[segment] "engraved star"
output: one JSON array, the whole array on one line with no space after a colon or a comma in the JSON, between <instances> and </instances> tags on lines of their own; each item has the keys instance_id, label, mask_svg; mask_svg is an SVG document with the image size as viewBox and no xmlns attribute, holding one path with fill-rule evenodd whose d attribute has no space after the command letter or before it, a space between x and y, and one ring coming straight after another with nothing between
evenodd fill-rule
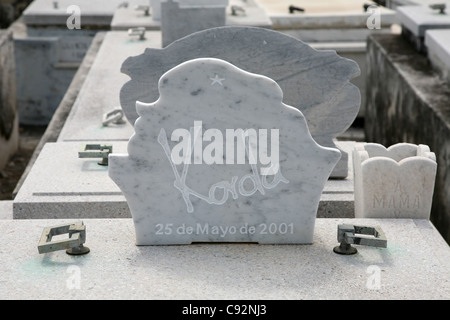
<instances>
[{"instance_id":1,"label":"engraved star","mask_svg":"<svg viewBox=\"0 0 450 320\"><path fill-rule=\"evenodd\" d=\"M220 85L221 86L223 86L222 81L226 80L223 78L219 78L217 74L216 74L214 78L210 78L211 81L212 79L212 81L211 85L215 85L216 83Z\"/></svg>"}]
</instances>

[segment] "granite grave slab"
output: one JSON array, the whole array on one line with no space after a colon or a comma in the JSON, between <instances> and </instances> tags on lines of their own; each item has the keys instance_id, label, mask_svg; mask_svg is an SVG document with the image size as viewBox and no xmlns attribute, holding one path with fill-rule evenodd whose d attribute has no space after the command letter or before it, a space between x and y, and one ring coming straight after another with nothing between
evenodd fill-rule
<instances>
[{"instance_id":1,"label":"granite grave slab","mask_svg":"<svg viewBox=\"0 0 450 320\"><path fill-rule=\"evenodd\" d=\"M450 249L430 221L405 219L317 219L313 245L202 244L187 246L134 246L133 219L83 219L86 229L86 245L92 250L88 255L79 257L67 255L63 250L39 255L37 247L43 228L55 225L77 222L77 220L0 220L0 231L3 241L15 246L7 246L0 251L0 299L48 299L53 300L94 299L218 299L222 300L249 299L302 300L306 299L403 300L449 299ZM336 244L336 226L341 223L381 226L388 240L388 247L383 249L364 246L358 246L358 254L351 256L336 255L331 250ZM173 311L174 317L181 314L181 308Z\"/></svg>"},{"instance_id":2,"label":"granite grave slab","mask_svg":"<svg viewBox=\"0 0 450 320\"><path fill-rule=\"evenodd\" d=\"M88 0L55 0L35 0L23 11L23 19L24 23L30 26L66 26L67 21L74 11L72 10L73 6L78 7L81 15L80 20L82 26L98 26L108 30L115 10L120 7L126 2L130 6L134 6L142 3L145 0L96 0L95 2Z\"/></svg>"},{"instance_id":3,"label":"granite grave slab","mask_svg":"<svg viewBox=\"0 0 450 320\"><path fill-rule=\"evenodd\" d=\"M425 44L428 58L432 64L434 68L441 76L445 80L450 84L450 29L444 29L442 30L427 30L425 34Z\"/></svg>"},{"instance_id":4,"label":"granite grave slab","mask_svg":"<svg viewBox=\"0 0 450 320\"><path fill-rule=\"evenodd\" d=\"M128 122L119 125L103 126L102 122L104 115L119 107L120 109L120 100L119 95L121 87L128 81L127 77L120 73L120 66L127 57L136 55L148 48L161 48L161 36L160 32L154 31L146 31L146 39L140 40L136 37L130 37L125 31L112 31L106 33L103 42L92 67L74 104L58 138L58 142L69 141L112 141L117 140L127 141L133 133L132 127ZM96 89L99 86L111 94L106 95ZM116 54L111 54L112 49Z\"/></svg>"},{"instance_id":5,"label":"granite grave slab","mask_svg":"<svg viewBox=\"0 0 450 320\"><path fill-rule=\"evenodd\" d=\"M139 116L135 124L135 134L129 139L128 154L110 154L108 174L122 191L127 200L135 225L137 245L174 244L186 244L199 241L218 242L299 243L311 243L320 196L331 171L341 156L338 150L319 146L310 135L305 118L299 110L283 104L281 88L272 80L266 77L246 72L223 60L212 58L201 58L185 62L165 73L158 83L160 98L154 103L135 102ZM166 232L168 227L193 229L200 226L201 230L182 234ZM173 141L181 141L178 145L173 146ZM214 232L227 229L231 232ZM247 232L235 232L244 228ZM257 112L259 117L252 117Z\"/></svg>"},{"instance_id":6,"label":"granite grave slab","mask_svg":"<svg viewBox=\"0 0 450 320\"><path fill-rule=\"evenodd\" d=\"M292 37L268 29L248 27L223 27L202 31L183 38L162 49L146 49L144 53L138 56L129 58L123 63L121 71L132 78L121 89L120 97L121 105L129 121L133 124L137 118L135 101L150 102L155 101L158 97L157 83L160 76L171 68L187 60L204 57L211 57L225 60L247 71L268 76L279 84L284 93L283 102L301 110L308 122L309 129L314 139L322 146L335 147L333 140L340 133L349 128L359 112L361 98L358 88L350 83L350 79L359 75L360 69L354 61L340 57L333 51L324 50L318 51L306 44ZM344 152L341 159L332 173L332 177L345 178L348 173L348 155Z\"/></svg>"},{"instance_id":7,"label":"granite grave slab","mask_svg":"<svg viewBox=\"0 0 450 320\"><path fill-rule=\"evenodd\" d=\"M397 8L397 18L402 26L402 33L409 41L415 45L416 49L420 52L425 52L426 50L424 43L425 34L426 30L435 29L450 29L450 15L446 12L441 13L440 10L430 8L430 5L413 5L411 6L401 6ZM442 1L441 3L450 8L450 1Z\"/></svg>"}]
</instances>

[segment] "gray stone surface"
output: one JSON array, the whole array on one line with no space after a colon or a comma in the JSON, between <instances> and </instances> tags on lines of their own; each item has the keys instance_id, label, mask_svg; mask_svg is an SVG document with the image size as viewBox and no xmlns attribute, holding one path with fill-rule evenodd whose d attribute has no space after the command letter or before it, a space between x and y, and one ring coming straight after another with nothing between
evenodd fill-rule
<instances>
[{"instance_id":1,"label":"gray stone surface","mask_svg":"<svg viewBox=\"0 0 450 320\"><path fill-rule=\"evenodd\" d=\"M162 48L167 46L176 40L196 32L212 28L225 26L226 21L225 16L225 11L226 7L222 6L181 6L179 2L170 0L161 3L161 20Z\"/></svg>"},{"instance_id":2,"label":"gray stone surface","mask_svg":"<svg viewBox=\"0 0 450 320\"><path fill-rule=\"evenodd\" d=\"M63 250L39 255L37 246L44 228L77 221L70 220L0 220L0 229L3 243L11 244L0 249L0 298L29 300L46 299L58 300L93 299L216 299L222 300L247 299L315 299L420 300L437 299L448 300L450 296L450 256L449 249L430 222L425 220L365 219L317 219L313 245L204 244L181 246L135 246L132 219L85 219L86 231L86 245L91 250L89 254L82 256L69 256ZM337 227L340 222L381 227L389 241L386 249L357 246L358 254L351 256L343 256L333 253L333 247L337 245L336 239Z\"/></svg>"},{"instance_id":3,"label":"gray stone surface","mask_svg":"<svg viewBox=\"0 0 450 320\"><path fill-rule=\"evenodd\" d=\"M1 201L0 202L0 220L9 220L13 219L13 201L11 200L3 200Z\"/></svg>"},{"instance_id":4,"label":"gray stone surface","mask_svg":"<svg viewBox=\"0 0 450 320\"><path fill-rule=\"evenodd\" d=\"M17 108L16 97L15 65L14 60L14 44L11 30L0 31L0 151L0 172L8 162L11 155L13 155L17 150L19 146L19 120Z\"/></svg>"},{"instance_id":5,"label":"gray stone surface","mask_svg":"<svg viewBox=\"0 0 450 320\"><path fill-rule=\"evenodd\" d=\"M142 11L138 11L134 8L129 6L125 7L118 8L115 12L111 22L111 31L125 31L130 28L143 27L147 30L160 30L161 26L160 21L153 20L153 15L146 16Z\"/></svg>"},{"instance_id":6,"label":"gray stone surface","mask_svg":"<svg viewBox=\"0 0 450 320\"><path fill-rule=\"evenodd\" d=\"M177 2L179 3L180 7L193 6L193 5L198 6L218 6L225 7L229 4L229 0L178 0ZM161 10L162 5L162 2L167 2L167 0L150 0L150 4L152 13L152 18L154 21L158 21L162 20L162 13L161 15L162 9Z\"/></svg>"},{"instance_id":7,"label":"gray stone surface","mask_svg":"<svg viewBox=\"0 0 450 320\"><path fill-rule=\"evenodd\" d=\"M56 1L38 0L34 0L23 13L23 20L25 24L37 26L39 25L43 26L56 25L65 27L68 19L72 15L73 11L66 12L70 6L75 5L80 8L81 18L81 26L99 26L103 28L109 29L115 11L124 0L98 0L94 1L88 0L79 0L75 1L71 0L60 0ZM128 0L128 5L133 6L142 2L144 0ZM55 9L54 2L58 2Z\"/></svg>"},{"instance_id":8,"label":"gray stone surface","mask_svg":"<svg viewBox=\"0 0 450 320\"><path fill-rule=\"evenodd\" d=\"M242 27L223 27L199 32L175 42L162 50L148 49L142 54L136 57L131 57L124 62L121 71L130 76L131 80L125 84L121 91L121 104L129 121L133 124L137 117L135 102L140 101L149 103L158 100L157 82L162 74L184 61L202 57L212 57L225 60L246 71L267 76L279 84L284 94L283 102L300 109L307 119L312 136L321 146L334 147L332 139L349 127L357 115L360 107L360 94L358 88L348 81L360 74L359 66L353 61L340 57L334 51L316 51L306 44L296 39L278 32L260 28ZM331 177L347 177L348 154L344 154L333 172Z\"/></svg>"},{"instance_id":9,"label":"gray stone surface","mask_svg":"<svg viewBox=\"0 0 450 320\"><path fill-rule=\"evenodd\" d=\"M100 141L79 141L47 143L43 148L14 199L14 219L92 218L112 218L131 217L127 203L120 190L108 176L108 168L97 165L98 159L78 159L78 152L85 143L93 143L112 144L114 153L126 153L128 142L124 141ZM349 218L354 217L354 210L353 177L352 162L349 162L349 176L345 179L331 179L326 182L319 204L317 217L338 217ZM338 147L350 153L355 147L355 142L337 142ZM48 181L44 185L42 181Z\"/></svg>"},{"instance_id":10,"label":"gray stone surface","mask_svg":"<svg viewBox=\"0 0 450 320\"><path fill-rule=\"evenodd\" d=\"M428 5L415 5L411 6L402 6L397 9L397 17L403 27L407 28L411 32L417 37L425 37L425 31L431 29L446 29L450 28L450 16L447 14L441 14L439 10L435 10L431 9ZM444 3L448 6L450 3L449 1L443 1L440 3Z\"/></svg>"},{"instance_id":11,"label":"gray stone surface","mask_svg":"<svg viewBox=\"0 0 450 320\"><path fill-rule=\"evenodd\" d=\"M226 10L225 26L247 26L271 28L272 24L271 20L263 9L250 0L231 0ZM151 16L146 16L141 12L137 12L132 6L117 8L111 23L111 30L116 31L122 31L134 27L144 27L148 30L161 30L161 23L160 18L155 19L156 15L154 11L151 11ZM231 6L235 5L245 10L243 12L239 11L237 15L232 15Z\"/></svg>"},{"instance_id":12,"label":"gray stone surface","mask_svg":"<svg viewBox=\"0 0 450 320\"><path fill-rule=\"evenodd\" d=\"M141 41L137 38L128 36L127 32L119 31L106 32L104 41L96 56L90 72L88 73L71 111L58 138L59 141L120 140L127 141L133 132L133 128L128 122L123 125L112 125L105 128L102 124L103 115L115 108L120 107L120 98L119 100L120 89L127 81L127 77L120 72L121 65L127 57L137 55L147 48L161 48L161 32L153 31L146 32L146 39ZM98 85L106 91L98 92ZM107 91L109 94L102 94Z\"/></svg>"},{"instance_id":13,"label":"gray stone surface","mask_svg":"<svg viewBox=\"0 0 450 320\"><path fill-rule=\"evenodd\" d=\"M427 48L427 55L430 61L437 72L439 72L443 79L450 83L450 29L446 29L442 30L427 30L425 34L425 45Z\"/></svg>"},{"instance_id":14,"label":"gray stone surface","mask_svg":"<svg viewBox=\"0 0 450 320\"><path fill-rule=\"evenodd\" d=\"M397 18L402 27L402 33L409 41L415 45L416 49L420 52L425 52L426 48L424 44L424 38L427 30L438 29L450 29L450 16L448 13L442 14L438 10L434 10L429 7L429 5L413 5L411 6L401 6L397 8ZM450 1L443 1L448 7L450 7Z\"/></svg>"},{"instance_id":15,"label":"gray stone surface","mask_svg":"<svg viewBox=\"0 0 450 320\"><path fill-rule=\"evenodd\" d=\"M353 40L346 42L309 42L308 44L312 47L317 50L335 50L337 54L343 57L354 61L358 64L361 73L360 76L354 78L350 81L360 90L361 96L361 105L358 113L358 117L364 118L365 109L366 101L365 103L366 73L366 41L361 42L357 41L354 41L355 38L349 38ZM293 34L289 34L295 37L298 37ZM339 33L342 35L343 31ZM304 39L300 37L299 39Z\"/></svg>"},{"instance_id":16,"label":"gray stone surface","mask_svg":"<svg viewBox=\"0 0 450 320\"><path fill-rule=\"evenodd\" d=\"M25 37L14 39L15 49L17 96L17 100L20 123L31 125L46 125L50 120L54 112L58 106L74 75L79 64L64 63L60 63L60 56L59 39L55 37Z\"/></svg>"},{"instance_id":17,"label":"gray stone surface","mask_svg":"<svg viewBox=\"0 0 450 320\"><path fill-rule=\"evenodd\" d=\"M450 116L448 105L450 98L450 86L440 78L439 74L433 71L427 58L416 51L414 47L399 35L377 35L369 38L368 47L368 56L367 85L365 132L367 141L375 142L387 146L402 142L417 144L427 144L436 155L437 173L431 215L430 219L446 240L450 243L450 199L449 195L450 185Z\"/></svg>"}]
</instances>

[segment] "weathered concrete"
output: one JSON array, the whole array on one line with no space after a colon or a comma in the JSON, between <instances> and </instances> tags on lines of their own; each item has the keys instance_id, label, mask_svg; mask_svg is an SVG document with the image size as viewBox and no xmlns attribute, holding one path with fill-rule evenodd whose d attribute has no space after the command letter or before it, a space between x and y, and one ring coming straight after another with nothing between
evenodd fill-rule
<instances>
[{"instance_id":1,"label":"weathered concrete","mask_svg":"<svg viewBox=\"0 0 450 320\"><path fill-rule=\"evenodd\" d=\"M416 144L427 144L436 155L438 165L432 210L430 219L446 240L450 243L450 199L449 195L450 183L450 86L440 78L438 73L434 71L426 57L416 52L413 45L398 35L374 35L369 37L367 51L367 62L366 109L365 132L367 141L380 143L386 146L401 142L406 142Z\"/></svg>"},{"instance_id":2,"label":"weathered concrete","mask_svg":"<svg viewBox=\"0 0 450 320\"><path fill-rule=\"evenodd\" d=\"M11 155L15 153L18 148L19 139L18 138L18 117L16 101L15 65L14 60L14 47L11 30L8 30L0 32L0 171L6 165Z\"/></svg>"}]
</instances>

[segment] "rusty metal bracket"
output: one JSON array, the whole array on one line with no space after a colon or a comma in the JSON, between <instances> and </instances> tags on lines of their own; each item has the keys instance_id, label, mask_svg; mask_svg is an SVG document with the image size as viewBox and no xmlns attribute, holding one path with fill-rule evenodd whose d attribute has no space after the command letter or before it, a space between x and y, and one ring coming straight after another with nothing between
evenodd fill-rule
<instances>
[{"instance_id":1,"label":"rusty metal bracket","mask_svg":"<svg viewBox=\"0 0 450 320\"><path fill-rule=\"evenodd\" d=\"M387 247L387 240L385 235L381 228L377 227L359 226L347 224L338 225L337 239L340 244L339 246L334 247L333 251L338 254L349 255L357 253L357 249L350 244L362 245L385 248Z\"/></svg>"},{"instance_id":2,"label":"rusty metal bracket","mask_svg":"<svg viewBox=\"0 0 450 320\"><path fill-rule=\"evenodd\" d=\"M50 227L44 228L41 238L38 245L38 250L40 254L45 253L61 250L65 249L67 254L74 255L79 255L86 254L90 252L89 248L84 246L86 239L86 230L85 226L82 221L77 223L61 225ZM62 235L64 234L68 234L69 238L62 240L58 240L52 241L53 236Z\"/></svg>"},{"instance_id":3,"label":"rusty metal bracket","mask_svg":"<svg viewBox=\"0 0 450 320\"><path fill-rule=\"evenodd\" d=\"M121 108L117 108L108 112L103 115L102 125L105 126L107 126L111 124L121 125L127 123L123 119L124 114L122 109Z\"/></svg>"},{"instance_id":4,"label":"rusty metal bracket","mask_svg":"<svg viewBox=\"0 0 450 320\"><path fill-rule=\"evenodd\" d=\"M135 27L137 28L132 28L128 29L128 34L130 37L133 36L139 36L139 40L145 40L145 34L146 30L145 27Z\"/></svg>"},{"instance_id":5,"label":"rusty metal bracket","mask_svg":"<svg viewBox=\"0 0 450 320\"><path fill-rule=\"evenodd\" d=\"M112 145L89 144L84 144L78 154L79 158L102 158L102 160L98 162L98 164L104 166L108 166L108 157L111 152L112 154Z\"/></svg>"}]
</instances>

